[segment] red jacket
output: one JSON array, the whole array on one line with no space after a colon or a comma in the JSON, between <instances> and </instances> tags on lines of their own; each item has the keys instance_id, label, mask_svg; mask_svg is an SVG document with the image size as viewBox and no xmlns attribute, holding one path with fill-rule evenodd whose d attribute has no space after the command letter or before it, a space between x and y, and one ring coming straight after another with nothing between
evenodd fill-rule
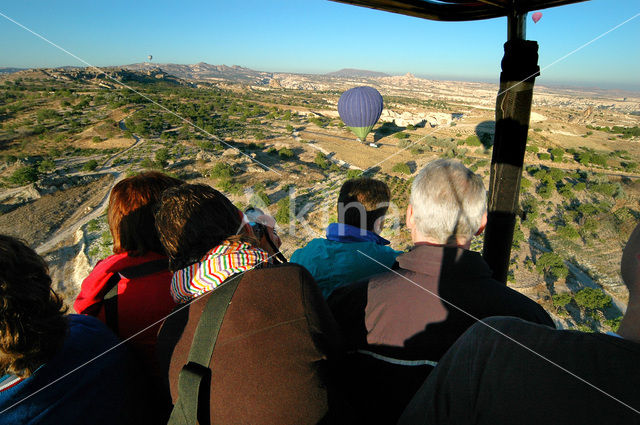
<instances>
[{"instance_id":1,"label":"red jacket","mask_svg":"<svg viewBox=\"0 0 640 425\"><path fill-rule=\"evenodd\" d=\"M118 284L118 337L126 339L167 316L175 306L174 302L170 294L170 285L172 273L167 270L133 279L121 278ZM107 290L105 286L110 278L116 273L126 268L147 262L167 258L152 251L142 256L130 256L126 253L113 255L97 263L94 269L83 282L81 290L73 305L77 313L95 316L105 323L103 300ZM155 363L155 346L160 322L135 337L129 343L134 351L148 361Z\"/></svg>"}]
</instances>

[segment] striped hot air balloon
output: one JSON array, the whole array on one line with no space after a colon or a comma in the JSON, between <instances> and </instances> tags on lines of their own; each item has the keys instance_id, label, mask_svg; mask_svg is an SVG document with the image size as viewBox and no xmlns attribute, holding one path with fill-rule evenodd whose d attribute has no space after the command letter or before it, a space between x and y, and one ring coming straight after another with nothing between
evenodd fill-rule
<instances>
[{"instance_id":1,"label":"striped hot air balloon","mask_svg":"<svg viewBox=\"0 0 640 425\"><path fill-rule=\"evenodd\" d=\"M383 107L383 98L375 88L366 86L360 86L345 91L341 96L338 102L338 111L341 118L345 125L358 137L360 141L364 141L366 137L378 120L381 114Z\"/></svg>"}]
</instances>

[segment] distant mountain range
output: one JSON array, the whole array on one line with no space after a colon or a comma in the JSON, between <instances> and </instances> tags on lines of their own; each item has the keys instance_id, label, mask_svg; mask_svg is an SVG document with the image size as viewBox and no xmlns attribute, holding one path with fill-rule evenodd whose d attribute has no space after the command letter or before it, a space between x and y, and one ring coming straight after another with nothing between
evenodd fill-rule
<instances>
[{"instance_id":1,"label":"distant mountain range","mask_svg":"<svg viewBox=\"0 0 640 425\"><path fill-rule=\"evenodd\" d=\"M273 77L278 74L291 74L289 73L277 73L254 70L236 65L232 66L222 65L213 65L202 62L190 65L166 63L165 64L145 62L122 66L130 70L146 72L152 69L160 69L166 73L182 79L191 80L225 80L239 83L256 84L268 84ZM370 78L389 77L389 74L374 71L345 68L341 70L321 75L325 77L344 78Z\"/></svg>"},{"instance_id":2,"label":"distant mountain range","mask_svg":"<svg viewBox=\"0 0 640 425\"><path fill-rule=\"evenodd\" d=\"M347 78L368 78L389 77L390 75L382 72L354 69L349 68L345 68L338 71L327 73L325 75L330 77Z\"/></svg>"},{"instance_id":3,"label":"distant mountain range","mask_svg":"<svg viewBox=\"0 0 640 425\"><path fill-rule=\"evenodd\" d=\"M25 68L20 68L4 67L0 67L0 74L8 74L13 73L27 69Z\"/></svg>"},{"instance_id":4,"label":"distant mountain range","mask_svg":"<svg viewBox=\"0 0 640 425\"><path fill-rule=\"evenodd\" d=\"M147 71L151 69L160 69L164 72L179 78L191 80L229 80L244 83L267 83L273 74L268 72L257 71L236 65L232 66L222 65L213 65L202 62L195 64L188 65L167 63L168 64L161 64L145 62L127 65L124 65L123 68L136 71Z\"/></svg>"}]
</instances>

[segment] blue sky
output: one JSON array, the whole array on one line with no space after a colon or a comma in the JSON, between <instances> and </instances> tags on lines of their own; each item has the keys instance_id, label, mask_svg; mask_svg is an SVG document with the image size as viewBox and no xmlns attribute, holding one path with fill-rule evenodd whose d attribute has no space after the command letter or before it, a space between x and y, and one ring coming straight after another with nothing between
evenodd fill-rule
<instances>
[{"instance_id":1,"label":"blue sky","mask_svg":"<svg viewBox=\"0 0 640 425\"><path fill-rule=\"evenodd\" d=\"M56 43L90 63L98 66L127 64L145 61L148 54L153 54L153 62L235 64L259 70L316 73L323 73L345 68L358 68L397 74L410 72L423 77L474 80L497 80L506 34L506 18L462 23L430 21L322 0L202 1L167 2L163 1L110 2L21 0L0 5L0 12ZM626 24L544 71L537 82L640 90L640 15ZM592 0L587 2L543 10L543 18L536 25L528 17L527 38L540 43L540 67L546 66L640 12L640 0ZM45 67L83 64L0 16L0 67Z\"/></svg>"}]
</instances>

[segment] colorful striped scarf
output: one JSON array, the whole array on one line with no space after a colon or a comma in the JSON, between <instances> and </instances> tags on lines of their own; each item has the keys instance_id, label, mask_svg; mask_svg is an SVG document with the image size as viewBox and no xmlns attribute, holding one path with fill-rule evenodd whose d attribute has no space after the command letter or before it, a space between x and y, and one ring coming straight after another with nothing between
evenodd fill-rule
<instances>
[{"instance_id":1,"label":"colorful striped scarf","mask_svg":"<svg viewBox=\"0 0 640 425\"><path fill-rule=\"evenodd\" d=\"M263 250L242 242L226 242L211 249L199 262L177 271L173 275L171 285L171 294L176 303L184 303L217 287L233 274L249 270L259 263L268 262L268 254Z\"/></svg>"}]
</instances>

